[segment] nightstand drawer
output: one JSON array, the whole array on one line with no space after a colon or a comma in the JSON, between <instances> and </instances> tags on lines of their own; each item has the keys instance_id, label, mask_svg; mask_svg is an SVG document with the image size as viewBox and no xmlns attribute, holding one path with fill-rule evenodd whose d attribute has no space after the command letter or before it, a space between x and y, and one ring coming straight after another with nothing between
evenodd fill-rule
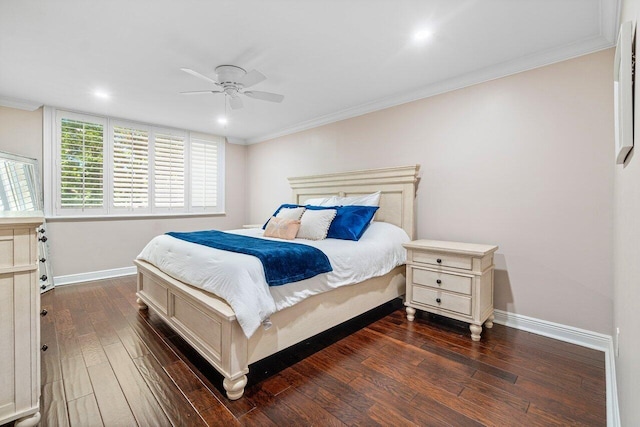
<instances>
[{"instance_id":1,"label":"nightstand drawer","mask_svg":"<svg viewBox=\"0 0 640 427\"><path fill-rule=\"evenodd\" d=\"M409 267L412 269L412 279L413 283L448 291L471 295L472 278L428 270L413 267Z\"/></svg>"},{"instance_id":2,"label":"nightstand drawer","mask_svg":"<svg viewBox=\"0 0 640 427\"><path fill-rule=\"evenodd\" d=\"M472 310L471 297L462 296L439 291L435 289L422 287L423 286L413 286L412 291L412 302L442 309L470 316Z\"/></svg>"},{"instance_id":3,"label":"nightstand drawer","mask_svg":"<svg viewBox=\"0 0 640 427\"><path fill-rule=\"evenodd\" d=\"M450 254L439 254L428 252L416 251L412 251L411 261L415 263L421 263L445 267L449 267L470 270L472 269L472 259L469 257L452 255Z\"/></svg>"}]
</instances>

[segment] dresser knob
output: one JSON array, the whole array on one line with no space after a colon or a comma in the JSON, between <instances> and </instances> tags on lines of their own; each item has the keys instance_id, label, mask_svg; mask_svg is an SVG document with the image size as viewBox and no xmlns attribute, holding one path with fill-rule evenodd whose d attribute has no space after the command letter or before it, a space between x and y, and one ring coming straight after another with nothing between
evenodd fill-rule
<instances>
[{"instance_id":1,"label":"dresser knob","mask_svg":"<svg viewBox=\"0 0 640 427\"><path fill-rule=\"evenodd\" d=\"M38 260L43 263L47 262L46 261L46 258L43 257Z\"/></svg>"},{"instance_id":2,"label":"dresser knob","mask_svg":"<svg viewBox=\"0 0 640 427\"><path fill-rule=\"evenodd\" d=\"M440 285L442 282L439 278L438 280L437 278L436 283Z\"/></svg>"},{"instance_id":3,"label":"dresser knob","mask_svg":"<svg viewBox=\"0 0 640 427\"><path fill-rule=\"evenodd\" d=\"M438 258L436 261L436 262L440 264L441 262L442 264L442 260Z\"/></svg>"},{"instance_id":4,"label":"dresser knob","mask_svg":"<svg viewBox=\"0 0 640 427\"><path fill-rule=\"evenodd\" d=\"M45 233L45 229L41 227L41 229L40 227L37 231L40 233Z\"/></svg>"},{"instance_id":5,"label":"dresser knob","mask_svg":"<svg viewBox=\"0 0 640 427\"><path fill-rule=\"evenodd\" d=\"M439 305L441 303L441 299L439 298L437 298L436 301Z\"/></svg>"},{"instance_id":6,"label":"dresser knob","mask_svg":"<svg viewBox=\"0 0 640 427\"><path fill-rule=\"evenodd\" d=\"M40 313L41 316L43 317L47 315L48 313L49 312L45 309L42 309Z\"/></svg>"},{"instance_id":7,"label":"dresser knob","mask_svg":"<svg viewBox=\"0 0 640 427\"><path fill-rule=\"evenodd\" d=\"M42 344L41 350L44 351L42 352L47 351L48 347L49 346L45 344L43 346Z\"/></svg>"},{"instance_id":8,"label":"dresser knob","mask_svg":"<svg viewBox=\"0 0 640 427\"><path fill-rule=\"evenodd\" d=\"M47 280L47 276L46 275L42 275L41 277L40 275L40 279L41 281L45 281Z\"/></svg>"},{"instance_id":9,"label":"dresser knob","mask_svg":"<svg viewBox=\"0 0 640 427\"><path fill-rule=\"evenodd\" d=\"M48 240L46 236L42 236L37 240L44 242L46 242Z\"/></svg>"},{"instance_id":10,"label":"dresser knob","mask_svg":"<svg viewBox=\"0 0 640 427\"><path fill-rule=\"evenodd\" d=\"M44 284L43 284L39 287L43 290L46 289L46 285Z\"/></svg>"}]
</instances>

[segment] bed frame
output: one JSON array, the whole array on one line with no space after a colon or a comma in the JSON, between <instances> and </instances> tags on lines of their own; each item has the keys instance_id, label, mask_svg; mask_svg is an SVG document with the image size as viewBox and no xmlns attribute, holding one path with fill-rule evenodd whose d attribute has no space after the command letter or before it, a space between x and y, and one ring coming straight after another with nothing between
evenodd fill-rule
<instances>
[{"instance_id":1,"label":"bed frame","mask_svg":"<svg viewBox=\"0 0 640 427\"><path fill-rule=\"evenodd\" d=\"M403 295L405 291L405 267L401 266L382 276L310 297L295 305L271 315L272 327L267 330L259 328L249 340L244 334L231 307L223 300L210 293L183 283L164 273L151 264L141 260L134 260L137 267L137 302L141 310L152 309L224 376L223 385L230 400L242 397L247 380L248 365L304 340ZM392 223L403 228L410 237L414 239L414 203L419 165L403 167L375 169L323 175L289 178L293 193L293 202L302 205L307 198L337 196L355 196L381 191L380 207L374 220Z\"/></svg>"}]
</instances>

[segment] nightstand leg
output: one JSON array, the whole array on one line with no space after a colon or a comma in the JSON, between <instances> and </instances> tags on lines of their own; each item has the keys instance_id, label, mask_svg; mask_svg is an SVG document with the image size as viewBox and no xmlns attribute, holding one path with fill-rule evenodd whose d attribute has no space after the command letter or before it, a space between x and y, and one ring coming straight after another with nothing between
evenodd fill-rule
<instances>
[{"instance_id":1,"label":"nightstand leg","mask_svg":"<svg viewBox=\"0 0 640 427\"><path fill-rule=\"evenodd\" d=\"M493 321L495 318L494 314L491 314L485 322L484 326L489 329L493 327Z\"/></svg>"},{"instance_id":2,"label":"nightstand leg","mask_svg":"<svg viewBox=\"0 0 640 427\"><path fill-rule=\"evenodd\" d=\"M481 337L480 336L482 332L482 326L473 324L470 324L469 328L470 328L471 333L471 337L473 341L479 341Z\"/></svg>"},{"instance_id":3,"label":"nightstand leg","mask_svg":"<svg viewBox=\"0 0 640 427\"><path fill-rule=\"evenodd\" d=\"M412 307L407 306L406 308L407 318L408 321L413 321L415 318L416 309Z\"/></svg>"}]
</instances>

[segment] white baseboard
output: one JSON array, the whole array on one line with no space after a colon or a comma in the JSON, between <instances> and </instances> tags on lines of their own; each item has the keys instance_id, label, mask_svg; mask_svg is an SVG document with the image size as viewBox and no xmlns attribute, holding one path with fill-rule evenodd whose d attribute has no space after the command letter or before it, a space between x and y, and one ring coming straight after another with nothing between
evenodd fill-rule
<instances>
[{"instance_id":1,"label":"white baseboard","mask_svg":"<svg viewBox=\"0 0 640 427\"><path fill-rule=\"evenodd\" d=\"M136 268L133 266L127 267L98 271L54 277L54 282L55 286L61 286L85 282L105 279L136 274Z\"/></svg>"},{"instance_id":2,"label":"white baseboard","mask_svg":"<svg viewBox=\"0 0 640 427\"><path fill-rule=\"evenodd\" d=\"M566 342L605 352L606 393L607 409L607 425L611 427L619 427L620 423L615 368L615 360L612 337L608 335L547 321L500 310L494 310L495 322L496 323Z\"/></svg>"}]
</instances>

